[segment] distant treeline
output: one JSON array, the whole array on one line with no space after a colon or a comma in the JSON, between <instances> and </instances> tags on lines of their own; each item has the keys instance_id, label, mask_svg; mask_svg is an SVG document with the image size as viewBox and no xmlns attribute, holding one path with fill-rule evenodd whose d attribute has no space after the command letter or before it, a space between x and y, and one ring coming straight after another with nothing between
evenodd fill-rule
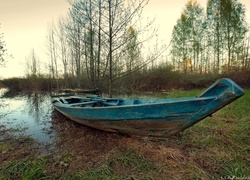
<instances>
[{"instance_id":1,"label":"distant treeline","mask_svg":"<svg viewBox=\"0 0 250 180\"><path fill-rule=\"evenodd\" d=\"M240 70L222 74L193 74L195 73L186 74L182 72L172 71L170 67L159 67L143 73L134 73L133 76L124 77L114 83L114 94L130 94L142 92L156 92L176 90L184 90L206 88L218 79L221 78L230 78L238 84L244 88L250 88L250 69ZM42 76L34 77L30 77L23 78L15 78L5 79L0 82L3 86L8 87L12 91L18 92L31 91L58 91L61 89L69 88L72 89L79 88L78 86L77 79L71 79L71 85L64 79L54 79ZM82 81L80 89L87 90L92 90L90 85L86 83L86 79L83 78L79 81ZM106 94L108 93L108 82L103 81L101 87L99 91Z\"/></svg>"}]
</instances>

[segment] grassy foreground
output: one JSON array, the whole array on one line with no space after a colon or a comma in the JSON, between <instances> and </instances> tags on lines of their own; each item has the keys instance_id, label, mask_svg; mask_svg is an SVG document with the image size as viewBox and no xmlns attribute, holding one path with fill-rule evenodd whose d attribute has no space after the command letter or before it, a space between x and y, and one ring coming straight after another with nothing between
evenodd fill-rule
<instances>
[{"instance_id":1,"label":"grassy foreground","mask_svg":"<svg viewBox=\"0 0 250 180\"><path fill-rule=\"evenodd\" d=\"M207 118L176 136L167 139L163 138L131 137L113 133L109 133L88 128L69 121L59 114L55 114L54 128L59 131L60 137L55 143L56 148L45 154L36 149L36 143L29 138L8 136L6 131L0 124L0 163L0 179L171 179L250 179L250 90L247 90L244 96L216 113L211 117ZM192 96L199 94L201 90L192 90L194 91L173 92L168 95L169 97Z\"/></svg>"}]
</instances>

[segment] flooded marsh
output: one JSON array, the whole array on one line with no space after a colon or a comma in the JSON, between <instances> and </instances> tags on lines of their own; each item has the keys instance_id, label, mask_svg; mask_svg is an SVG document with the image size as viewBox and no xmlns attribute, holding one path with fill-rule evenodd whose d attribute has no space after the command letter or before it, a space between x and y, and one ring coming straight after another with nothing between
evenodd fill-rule
<instances>
[{"instance_id":1,"label":"flooded marsh","mask_svg":"<svg viewBox=\"0 0 250 180\"><path fill-rule=\"evenodd\" d=\"M49 94L41 94L35 93L29 94L9 95L6 89L2 89L0 93L0 122L1 126L3 126L11 132L16 135L22 135L29 136L35 140L41 142L48 143L52 141L55 135L55 133L52 127L52 119L51 115L53 110L50 100Z\"/></svg>"}]
</instances>

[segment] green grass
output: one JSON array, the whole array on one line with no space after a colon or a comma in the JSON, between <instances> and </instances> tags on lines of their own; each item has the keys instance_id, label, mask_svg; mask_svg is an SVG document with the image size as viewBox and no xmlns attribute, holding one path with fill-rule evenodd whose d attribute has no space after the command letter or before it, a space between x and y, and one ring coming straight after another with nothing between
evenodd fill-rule
<instances>
[{"instance_id":1,"label":"green grass","mask_svg":"<svg viewBox=\"0 0 250 180\"><path fill-rule=\"evenodd\" d=\"M7 166L2 169L1 168L0 179L4 180L9 179L22 179L26 180L35 179L39 180L43 179L47 179L48 177L45 172L45 166L46 164L44 160L42 159L39 159L35 160L29 160L13 161Z\"/></svg>"},{"instance_id":2,"label":"green grass","mask_svg":"<svg viewBox=\"0 0 250 180\"><path fill-rule=\"evenodd\" d=\"M228 105L214 114L211 118L207 118L204 120L196 124L194 127L190 128L184 132L185 140L190 141L200 147L203 147L209 151L213 152L215 155L213 159L217 168L218 172L213 172L213 176L222 177L239 177L237 178L245 177L249 178L250 172L250 168L249 164L250 158L250 105L250 91L246 89L245 95L240 98L234 102Z\"/></svg>"},{"instance_id":3,"label":"green grass","mask_svg":"<svg viewBox=\"0 0 250 180\"><path fill-rule=\"evenodd\" d=\"M96 169L87 171L83 171L75 173L71 173L65 174L59 178L62 180L66 180L70 179L79 180L117 180L119 179L110 169L106 168L100 168Z\"/></svg>"},{"instance_id":4,"label":"green grass","mask_svg":"<svg viewBox=\"0 0 250 180\"><path fill-rule=\"evenodd\" d=\"M97 180L112 180L125 179L123 178L130 179L154 179L150 176L153 175L156 171L157 173L157 169L156 167L153 163L149 161L134 149L132 148L131 148L111 158L106 162L104 163L102 168L99 168L91 170L79 172L76 174L71 174L66 177L66 179L76 179Z\"/></svg>"},{"instance_id":5,"label":"green grass","mask_svg":"<svg viewBox=\"0 0 250 180\"><path fill-rule=\"evenodd\" d=\"M134 149L128 149L128 150L121 154L116 158L117 162L119 162L122 166L131 168L131 170L142 170L149 171L155 169L155 167L152 163L148 162L145 158Z\"/></svg>"},{"instance_id":6,"label":"green grass","mask_svg":"<svg viewBox=\"0 0 250 180\"><path fill-rule=\"evenodd\" d=\"M128 178L130 175L130 179L136 179L140 177L140 178L145 179L149 179L153 178L150 176L155 173L153 172L157 172L157 168L153 163L148 160L141 154L136 150L132 148L131 148L120 154L112 161L110 163L111 168L113 163L114 166L114 164L116 165L115 167L113 166L114 169L122 169L123 171L124 172L120 174L123 176L129 175ZM125 171L125 175L124 173Z\"/></svg>"}]
</instances>

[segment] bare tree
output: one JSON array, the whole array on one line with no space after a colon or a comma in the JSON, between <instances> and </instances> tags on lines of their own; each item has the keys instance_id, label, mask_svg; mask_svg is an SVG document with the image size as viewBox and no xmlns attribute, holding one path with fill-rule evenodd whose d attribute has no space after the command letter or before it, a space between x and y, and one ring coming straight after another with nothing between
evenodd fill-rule
<instances>
[{"instance_id":1,"label":"bare tree","mask_svg":"<svg viewBox=\"0 0 250 180\"><path fill-rule=\"evenodd\" d=\"M67 21L60 19L58 29L53 24L49 27L48 36L47 35L52 79L58 79L60 64L63 68L64 79L66 79L68 74L77 81L77 87L103 88L108 91L110 97L112 96L114 87L118 79L146 67L150 63L157 59L164 51L164 48L160 49L154 49L149 56L140 57L140 48L145 48L144 44L153 38L157 36L156 29L152 27L154 20L149 21L144 25L141 24L143 8L147 5L149 0L69 0L72 6ZM148 45L154 48L158 46Z\"/></svg>"},{"instance_id":2,"label":"bare tree","mask_svg":"<svg viewBox=\"0 0 250 180\"><path fill-rule=\"evenodd\" d=\"M78 1L72 2L72 12L77 11L80 16L74 16L73 18L82 25L82 27L86 29L85 34L88 38L85 38L85 45L90 47L88 52L84 52L89 54L89 68L91 84L96 86L96 82L100 82L100 76L108 78L109 96L112 96L113 85L115 80L124 73L124 69L119 68L123 53L127 47L127 43L131 41L131 39L127 37L127 30L131 27L135 27L139 35L150 28L153 22L151 22L141 28L140 24L142 12L149 0L142 0L138 1L134 0L93 0L89 1L85 0L80 0ZM144 43L146 41L155 35L155 31L152 31L152 34L145 38L138 39L137 45ZM151 58L141 64L141 67L145 66L149 61L156 58L156 56L151 56Z\"/></svg>"},{"instance_id":3,"label":"bare tree","mask_svg":"<svg viewBox=\"0 0 250 180\"><path fill-rule=\"evenodd\" d=\"M65 82L65 86L67 86L68 73L69 61L68 63L69 50L67 42L67 36L64 22L65 20L61 18L60 20L59 18L59 24L58 22L59 28L57 34L59 41L59 47L57 48L61 49L59 51L60 56L59 56L63 65L63 74Z\"/></svg>"},{"instance_id":4,"label":"bare tree","mask_svg":"<svg viewBox=\"0 0 250 180\"><path fill-rule=\"evenodd\" d=\"M5 59L6 51L5 46L6 46L4 41L3 40L3 33L0 33L0 66L2 62L3 63Z\"/></svg>"},{"instance_id":5,"label":"bare tree","mask_svg":"<svg viewBox=\"0 0 250 180\"><path fill-rule=\"evenodd\" d=\"M32 49L30 54L27 58L26 56L26 65L27 75L33 77L38 77L36 76L40 75L40 64L38 56L36 54L34 49Z\"/></svg>"},{"instance_id":6,"label":"bare tree","mask_svg":"<svg viewBox=\"0 0 250 180\"><path fill-rule=\"evenodd\" d=\"M57 49L56 32L56 28L53 22L49 27L48 30L47 40L47 44L49 52L50 62L50 69L52 76L52 80L53 78L56 82L57 86L58 89L58 70L57 53Z\"/></svg>"}]
</instances>

